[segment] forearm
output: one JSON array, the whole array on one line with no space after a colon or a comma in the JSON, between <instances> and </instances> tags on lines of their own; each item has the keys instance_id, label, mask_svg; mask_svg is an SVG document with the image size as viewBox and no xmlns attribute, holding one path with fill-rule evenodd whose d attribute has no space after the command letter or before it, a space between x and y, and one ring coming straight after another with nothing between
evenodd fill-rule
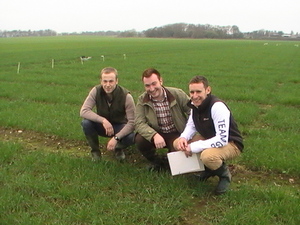
<instances>
[{"instance_id":1,"label":"forearm","mask_svg":"<svg viewBox=\"0 0 300 225\"><path fill-rule=\"evenodd\" d=\"M93 88L88 95L83 104L80 110L80 117L96 122L101 123L103 123L103 121L105 118L100 116L96 113L93 110L96 104L95 95L96 97L96 90L97 89Z\"/></svg>"},{"instance_id":2,"label":"forearm","mask_svg":"<svg viewBox=\"0 0 300 225\"><path fill-rule=\"evenodd\" d=\"M196 131L195 127L193 122L192 115L190 115L184 130L181 134L180 137L184 137L187 140L193 139L192 138L194 135Z\"/></svg>"},{"instance_id":3,"label":"forearm","mask_svg":"<svg viewBox=\"0 0 300 225\"><path fill-rule=\"evenodd\" d=\"M125 107L125 109L126 117L128 121L126 125L125 125L118 133L114 134L120 138L121 138L133 132L134 130L134 126L135 110L135 106L133 98L129 93L126 98Z\"/></svg>"},{"instance_id":4,"label":"forearm","mask_svg":"<svg viewBox=\"0 0 300 225\"><path fill-rule=\"evenodd\" d=\"M83 110L81 114L80 112L80 115L82 118L90 120L94 122L100 123L102 124L104 119L106 118L100 116L94 112L90 110L89 111L87 110Z\"/></svg>"},{"instance_id":5,"label":"forearm","mask_svg":"<svg viewBox=\"0 0 300 225\"><path fill-rule=\"evenodd\" d=\"M191 151L194 153L198 153L208 148L217 148L222 147L228 144L228 142L226 141L222 141L219 136L215 136L215 137L205 140L201 140L193 142L190 145Z\"/></svg>"}]
</instances>

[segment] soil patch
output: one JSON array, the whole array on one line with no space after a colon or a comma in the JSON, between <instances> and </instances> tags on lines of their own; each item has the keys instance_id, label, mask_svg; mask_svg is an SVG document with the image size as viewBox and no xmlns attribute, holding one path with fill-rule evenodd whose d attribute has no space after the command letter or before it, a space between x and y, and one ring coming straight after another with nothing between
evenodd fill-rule
<instances>
[{"instance_id":1,"label":"soil patch","mask_svg":"<svg viewBox=\"0 0 300 225\"><path fill-rule=\"evenodd\" d=\"M57 152L64 152L73 156L82 157L89 157L89 147L85 141L72 140L64 139L58 136L41 133L34 131L1 127L0 128L0 140L4 141L8 141L19 142L24 145L26 149L31 150L36 150L43 149L48 151ZM286 174L268 172L260 171L252 171L241 165L229 165L229 168L233 176L235 183L252 182L255 184L259 184L272 183L277 186L284 185L295 185L300 186L299 179L298 177L293 177ZM129 149L126 155L127 159L126 158L127 162L132 163L143 164L147 163L145 159L137 152L133 149ZM102 155L111 155L112 153L104 150Z\"/></svg>"}]
</instances>

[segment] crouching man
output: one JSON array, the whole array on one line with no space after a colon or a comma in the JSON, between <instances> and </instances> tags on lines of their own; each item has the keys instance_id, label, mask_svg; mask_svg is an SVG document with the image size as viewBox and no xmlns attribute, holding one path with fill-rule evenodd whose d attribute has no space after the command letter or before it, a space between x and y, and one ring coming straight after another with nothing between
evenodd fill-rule
<instances>
[{"instance_id":1,"label":"crouching man","mask_svg":"<svg viewBox=\"0 0 300 225\"><path fill-rule=\"evenodd\" d=\"M100 74L100 85L94 86L83 103L80 111L80 115L83 119L82 124L83 131L91 150L92 161L101 161L101 151L99 147L99 141L98 136L107 137L109 138L106 149L110 151L114 151L116 159L123 161L125 158L125 154L123 150L129 146L134 144L134 118L135 104L132 96L128 90L118 85L118 73L116 69L111 67L105 67ZM96 112L92 111L95 106Z\"/></svg>"},{"instance_id":2,"label":"crouching man","mask_svg":"<svg viewBox=\"0 0 300 225\"><path fill-rule=\"evenodd\" d=\"M211 94L211 89L206 78L202 76L196 76L189 81L189 89L190 99L188 106L192 109L187 123L185 129L181 134L179 138L174 141L174 148L185 152L186 156L190 156L194 153L200 153L200 158L205 166L205 170L200 175L200 181L205 181L210 177L215 176L219 176L219 181L215 191L217 195L225 193L229 188L231 180L231 174L226 164L226 160L232 159L240 155L243 148L243 141L237 125L227 105L215 96ZM196 133L201 134L193 137ZM198 136L198 140L194 138Z\"/></svg>"}]
</instances>

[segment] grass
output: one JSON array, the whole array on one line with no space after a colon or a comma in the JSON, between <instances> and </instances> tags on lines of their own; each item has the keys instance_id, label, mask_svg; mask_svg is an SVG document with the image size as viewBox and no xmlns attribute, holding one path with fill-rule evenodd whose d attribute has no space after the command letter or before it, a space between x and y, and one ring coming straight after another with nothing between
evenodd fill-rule
<instances>
[{"instance_id":1,"label":"grass","mask_svg":"<svg viewBox=\"0 0 300 225\"><path fill-rule=\"evenodd\" d=\"M45 150L37 151L24 149L21 144L14 143L0 142L1 150L1 173L0 177L1 185L1 199L0 218L1 224L203 224L226 224L296 224L300 221L299 194L297 187L275 186L271 183L255 184L250 179L243 183L235 182L233 190L226 195L217 198L209 196L206 192L212 187L213 183L200 184L191 176L179 176L171 178L167 173L157 174L149 173L143 169L126 164L120 164L114 161L106 161L100 164L93 164L85 158L70 156L63 152L54 154ZM202 205L205 198L209 201L206 205ZM193 223L190 218L199 218Z\"/></svg>"},{"instance_id":2,"label":"grass","mask_svg":"<svg viewBox=\"0 0 300 225\"><path fill-rule=\"evenodd\" d=\"M99 70L106 66L112 66L118 68L120 84L130 90L136 100L143 91L143 86L140 80L141 72L148 67L155 67L162 73L165 85L179 87L187 92L187 84L191 77L199 74L207 76L213 89L213 93L225 101L230 107L238 123L245 140L245 150L241 157L231 162L255 173L235 175L231 190L227 195L218 197L211 196L210 192L216 184L216 179L204 184L198 183L192 175L172 177L168 173L156 174L148 173L143 167L128 163L122 164L107 159L102 164L92 164L86 156L76 157L63 149L55 154L40 143L39 151L33 150L19 141L0 141L0 169L1 201L0 224L261 224L299 224L299 160L299 101L300 66L299 62L300 50L293 45L297 42L281 41L270 41L268 46L264 46L262 41L240 40L206 40L115 38L65 36L61 37L10 38L0 39L1 57L0 68L0 126L37 132L50 135L55 135L71 142L84 140L80 125L79 110L89 90L99 82ZM82 55L94 57L82 65L79 59ZM286 177L282 180L274 181L278 176L292 177L295 182L288 182ZM16 73L18 62L21 63L20 73ZM55 67L51 68L51 60L55 58ZM132 155L139 155L133 148ZM106 56L104 62L100 55ZM106 141L101 139L102 145Z\"/></svg>"},{"instance_id":3,"label":"grass","mask_svg":"<svg viewBox=\"0 0 300 225\"><path fill-rule=\"evenodd\" d=\"M185 189L173 189L178 185L184 185L180 180L168 180L169 174L157 175L150 174L144 170L138 170L132 166L108 161L101 164L93 164L85 159L74 157L70 157L65 154L56 154L38 151L28 152L17 145L1 143L5 152L1 152L2 166L1 181L2 185L1 192L1 221L7 224L120 224L161 224L161 220L168 224L175 224L180 213L180 209L188 200L186 198L189 188L186 182ZM27 165L31 165L29 170Z\"/></svg>"}]
</instances>

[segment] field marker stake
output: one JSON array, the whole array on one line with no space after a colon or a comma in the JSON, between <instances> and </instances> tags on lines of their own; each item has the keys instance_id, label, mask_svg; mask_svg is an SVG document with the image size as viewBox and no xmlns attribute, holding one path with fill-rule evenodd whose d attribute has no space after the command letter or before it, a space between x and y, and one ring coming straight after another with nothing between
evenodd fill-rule
<instances>
[{"instance_id":1,"label":"field marker stake","mask_svg":"<svg viewBox=\"0 0 300 225\"><path fill-rule=\"evenodd\" d=\"M104 63L104 60L105 62L104 56L105 55L101 55L101 57Z\"/></svg>"},{"instance_id":2,"label":"field marker stake","mask_svg":"<svg viewBox=\"0 0 300 225\"><path fill-rule=\"evenodd\" d=\"M54 67L54 59L52 59L52 70Z\"/></svg>"},{"instance_id":3,"label":"field marker stake","mask_svg":"<svg viewBox=\"0 0 300 225\"><path fill-rule=\"evenodd\" d=\"M126 60L126 54L123 54L124 60Z\"/></svg>"},{"instance_id":4,"label":"field marker stake","mask_svg":"<svg viewBox=\"0 0 300 225\"><path fill-rule=\"evenodd\" d=\"M18 62L17 74L18 73L19 75L20 69L20 62Z\"/></svg>"}]
</instances>

